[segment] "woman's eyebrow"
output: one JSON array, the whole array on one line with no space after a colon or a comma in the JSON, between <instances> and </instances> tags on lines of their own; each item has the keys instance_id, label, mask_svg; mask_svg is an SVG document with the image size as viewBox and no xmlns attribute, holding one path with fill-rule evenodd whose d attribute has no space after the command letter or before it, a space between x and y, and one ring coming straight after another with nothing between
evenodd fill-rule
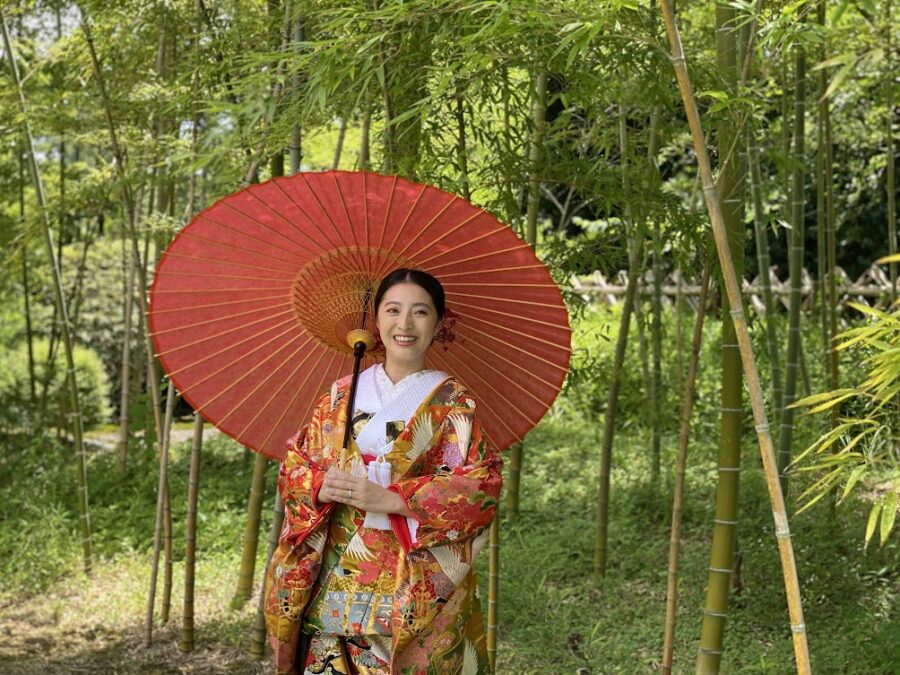
<instances>
[{"instance_id":1,"label":"woman's eyebrow","mask_svg":"<svg viewBox=\"0 0 900 675\"><path fill-rule=\"evenodd\" d=\"M423 307L427 309L431 309L431 305L427 303L417 302L419 303L413 303L412 307ZM397 305L399 306L403 304L398 301L389 301L384 303L385 306Z\"/></svg>"}]
</instances>

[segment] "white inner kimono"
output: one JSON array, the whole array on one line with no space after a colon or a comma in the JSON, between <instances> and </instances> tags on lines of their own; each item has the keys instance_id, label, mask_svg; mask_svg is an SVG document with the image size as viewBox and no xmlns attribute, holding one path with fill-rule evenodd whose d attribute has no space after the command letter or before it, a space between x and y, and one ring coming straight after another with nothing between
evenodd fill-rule
<instances>
[{"instance_id":1,"label":"white inner kimono","mask_svg":"<svg viewBox=\"0 0 900 675\"><path fill-rule=\"evenodd\" d=\"M393 482L390 463L381 459L392 450L394 439L388 433L388 427L403 428L428 395L449 375L439 370L424 370L413 373L394 383L386 373L382 364L375 364L360 373L354 404L354 410L348 423L361 414L371 416L355 440L361 452L379 458L368 465L366 474L371 481L385 487ZM367 513L364 526L386 530L391 529L387 514ZM407 518L410 533L414 541L418 524L415 519ZM333 387L332 402L336 398Z\"/></svg>"}]
</instances>

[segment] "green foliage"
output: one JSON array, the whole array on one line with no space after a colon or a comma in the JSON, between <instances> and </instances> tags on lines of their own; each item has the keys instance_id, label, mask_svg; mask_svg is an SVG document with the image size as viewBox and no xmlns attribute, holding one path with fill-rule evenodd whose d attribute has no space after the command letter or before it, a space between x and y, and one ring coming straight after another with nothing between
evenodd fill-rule
<instances>
[{"instance_id":1,"label":"green foliage","mask_svg":"<svg viewBox=\"0 0 900 675\"><path fill-rule=\"evenodd\" d=\"M36 339L33 344L36 400L31 400L31 393L27 343L23 342L10 349L0 348L0 426L10 430L40 426L68 429L67 413L71 412L66 381L66 359L62 346L57 343L53 361L49 360L50 344L47 339ZM82 418L85 429L105 422L109 415L109 381L98 354L92 349L76 345L73 352Z\"/></svg>"},{"instance_id":2,"label":"green foliage","mask_svg":"<svg viewBox=\"0 0 900 675\"><path fill-rule=\"evenodd\" d=\"M801 496L806 509L841 487L838 502L844 502L855 489L868 490L872 502L865 534L866 545L878 531L880 545L884 545L894 527L900 493L900 306L890 314L851 302L852 306L866 317L864 325L848 329L836 337L837 349L851 354L865 377L859 384L813 395L796 402L795 406L808 408L809 415L831 415L835 406L841 410L839 423L812 443L794 462L797 469L814 473L817 479Z\"/></svg>"}]
</instances>

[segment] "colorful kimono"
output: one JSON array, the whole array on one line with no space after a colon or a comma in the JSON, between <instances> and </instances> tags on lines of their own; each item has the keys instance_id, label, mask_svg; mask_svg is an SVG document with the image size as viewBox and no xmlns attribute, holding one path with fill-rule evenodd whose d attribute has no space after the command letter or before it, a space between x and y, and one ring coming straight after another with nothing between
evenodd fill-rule
<instances>
[{"instance_id":1,"label":"colorful kimono","mask_svg":"<svg viewBox=\"0 0 900 675\"><path fill-rule=\"evenodd\" d=\"M398 675L487 673L486 643L474 571L474 558L485 545L501 489L501 459L483 439L475 412L475 402L460 383L450 377L440 377L405 423L364 414L353 416L362 443L361 423L376 424L381 443L363 453L351 438L349 453L351 474L371 477L370 462L390 462L390 489L404 497L413 519L392 514L382 526L353 507L337 503L319 504L317 494L329 466L338 458L346 422L350 377L345 377L318 401L309 424L290 440L278 481L285 508L285 523L268 571L265 609L266 623L278 673L296 673L294 659L301 632L360 650ZM345 672L320 662L307 666L309 672ZM366 396L361 376L360 394L364 404ZM361 375L371 378L371 367Z\"/></svg>"}]
</instances>

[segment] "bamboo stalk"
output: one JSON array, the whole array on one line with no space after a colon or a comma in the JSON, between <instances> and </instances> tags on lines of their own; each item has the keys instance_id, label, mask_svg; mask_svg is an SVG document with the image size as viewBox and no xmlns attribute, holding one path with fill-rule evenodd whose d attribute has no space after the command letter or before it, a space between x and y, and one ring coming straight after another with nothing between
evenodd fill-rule
<instances>
[{"instance_id":1,"label":"bamboo stalk","mask_svg":"<svg viewBox=\"0 0 900 675\"><path fill-rule=\"evenodd\" d=\"M702 332L713 257L709 256L702 271L700 302L695 320L686 384L683 392L678 451L676 462L672 518L668 562L666 612L662 669L663 673L671 673L673 660L677 597L678 560L680 549L684 486L688 444L690 436L690 424L695 392L700 350L702 345Z\"/></svg>"},{"instance_id":2,"label":"bamboo stalk","mask_svg":"<svg viewBox=\"0 0 900 675\"><path fill-rule=\"evenodd\" d=\"M199 413L195 413L189 475L185 540L185 554L184 591L181 640L180 647L181 651L187 653L193 651L195 634L194 627L194 618L196 539L197 509L199 493L200 470L204 420Z\"/></svg>"},{"instance_id":3,"label":"bamboo stalk","mask_svg":"<svg viewBox=\"0 0 900 675\"><path fill-rule=\"evenodd\" d=\"M82 29L91 59L94 73L100 92L115 160L115 165L120 184L132 247L132 252L139 282L138 295L142 317L146 317L148 312L147 298L146 263L142 265L138 245L137 224L135 219L137 206L133 197L125 172L125 156L119 144L112 116L110 103L101 69L94 45L88 18L82 10ZM148 366L154 374L150 379L151 394L157 438L162 439L162 419L158 404L160 394L155 369L154 348L147 324L142 318L146 357Z\"/></svg>"},{"instance_id":4,"label":"bamboo stalk","mask_svg":"<svg viewBox=\"0 0 900 675\"><path fill-rule=\"evenodd\" d=\"M651 394L652 421L651 434L651 484L656 491L658 485L661 467L661 449L662 415L661 397L662 383L662 345L663 341L662 326L662 274L661 270L662 240L660 220L657 216L654 221L653 230L653 249L652 253L653 289L651 312L652 363Z\"/></svg>"},{"instance_id":5,"label":"bamboo stalk","mask_svg":"<svg viewBox=\"0 0 900 675\"><path fill-rule=\"evenodd\" d=\"M125 277L124 306L123 335L122 342L120 406L119 435L117 452L118 456L118 469L120 473L124 473L127 467L127 460L129 448L129 429L130 381L133 302L134 297L135 261L133 256L128 256ZM123 236L123 247L126 239Z\"/></svg>"},{"instance_id":6,"label":"bamboo stalk","mask_svg":"<svg viewBox=\"0 0 900 675\"><path fill-rule=\"evenodd\" d=\"M539 172L541 149L545 127L546 104L548 77L547 71L539 71L534 77L534 97L531 110L533 127L530 141L528 162L529 172L525 229L525 239L532 248L536 248L537 232L537 224L541 182ZM513 519L518 515L519 503L520 480L523 461L523 442L517 442L510 447L508 452L509 462L509 471L506 489L506 510L507 518Z\"/></svg>"},{"instance_id":7,"label":"bamboo stalk","mask_svg":"<svg viewBox=\"0 0 900 675\"><path fill-rule=\"evenodd\" d=\"M763 302L765 307L765 318L766 340L771 370L773 405L776 414L780 413L782 406L783 388L775 314L775 309L769 273L770 264L767 228L764 217L761 192L762 182L759 164L759 149L756 145L754 130L747 128L747 144L748 164L750 171L750 180L754 212L754 223L760 283L762 287Z\"/></svg>"},{"instance_id":8,"label":"bamboo stalk","mask_svg":"<svg viewBox=\"0 0 900 675\"><path fill-rule=\"evenodd\" d=\"M676 355L676 376L677 388L680 393L684 391L684 336L683 323L684 305L683 278L682 269L680 263L676 270L675 309L676 320L675 331Z\"/></svg>"},{"instance_id":9,"label":"bamboo stalk","mask_svg":"<svg viewBox=\"0 0 900 675\"><path fill-rule=\"evenodd\" d=\"M797 671L802 675L811 673L806 629L804 621L799 584L784 500L780 487L775 455L764 405L761 385L744 313L738 279L732 259L699 115L686 66L686 62L671 4L665 0L660 0L671 50L671 57L689 124L703 186L704 195L711 222L723 278L728 296L752 406L763 466L772 507L776 538L781 560L793 639Z\"/></svg>"},{"instance_id":10,"label":"bamboo stalk","mask_svg":"<svg viewBox=\"0 0 900 675\"><path fill-rule=\"evenodd\" d=\"M805 49L800 45L796 45L794 125L794 152L796 156L793 173L791 229L789 235L789 267L790 279L788 348L785 375L785 384L779 441L778 465L781 476L781 487L783 494L787 494L789 481L786 473L792 454L794 410L791 405L796 398L798 372L799 368L801 331L800 327L801 279L803 256L803 237L805 206L804 186L806 62Z\"/></svg>"},{"instance_id":11,"label":"bamboo stalk","mask_svg":"<svg viewBox=\"0 0 900 675\"><path fill-rule=\"evenodd\" d=\"M891 4L891 0L886 0L886 25L885 74L886 118L885 122L887 211L888 249L891 256L897 255L898 247L896 200L895 157L894 153L893 130L894 105L893 100L893 84L895 76L893 69L893 38ZM896 302L898 297L898 263L891 261L889 265L889 275L891 286L891 299L892 303ZM836 351L832 350L835 365L837 361ZM831 385L836 388L836 384Z\"/></svg>"},{"instance_id":12,"label":"bamboo stalk","mask_svg":"<svg viewBox=\"0 0 900 675\"><path fill-rule=\"evenodd\" d=\"M332 165L332 169L335 170L339 169L347 127L347 122L346 117L341 117L339 123L338 138L336 144L334 157Z\"/></svg>"},{"instance_id":13,"label":"bamboo stalk","mask_svg":"<svg viewBox=\"0 0 900 675\"><path fill-rule=\"evenodd\" d=\"M257 611L254 621L251 637L250 655L261 659L265 653L266 632L264 611L266 601L265 582L273 554L278 544L284 518L284 510L280 492L276 489L272 524L270 528L267 556L260 585L260 593Z\"/></svg>"},{"instance_id":14,"label":"bamboo stalk","mask_svg":"<svg viewBox=\"0 0 900 675\"><path fill-rule=\"evenodd\" d=\"M457 126L457 145L456 149L457 163L460 174L460 182L461 194L467 201L471 199L471 195L469 185L469 172L468 170L466 128L464 109L464 96L461 86L460 90L455 97L455 115Z\"/></svg>"},{"instance_id":15,"label":"bamboo stalk","mask_svg":"<svg viewBox=\"0 0 900 675\"><path fill-rule=\"evenodd\" d=\"M499 620L498 601L499 591L500 559L499 555L500 549L499 512L492 522L489 537L489 557L488 562L489 566L488 581L488 607L487 636L486 638L490 672L496 673L497 640Z\"/></svg>"},{"instance_id":16,"label":"bamboo stalk","mask_svg":"<svg viewBox=\"0 0 900 675\"><path fill-rule=\"evenodd\" d=\"M635 306L640 265L643 255L644 236L641 232L630 238L630 232L626 231L626 238L634 242L629 247L628 278L616 344L611 382L608 390L601 445L601 462L599 471L597 528L595 548L594 570L595 576L605 576L607 568L609 504L612 452L615 430L615 418L621 381L621 372L624 362L631 317ZM619 147L623 189L623 193L627 193L627 138L624 116L620 114L619 123ZM632 225L630 202L626 200L624 207L626 225Z\"/></svg>"},{"instance_id":17,"label":"bamboo stalk","mask_svg":"<svg viewBox=\"0 0 900 675\"><path fill-rule=\"evenodd\" d=\"M29 396L30 404L33 408L37 402L34 348L34 335L30 302L30 288L28 272L28 254L27 241L23 239L22 252L22 274L24 309L24 313L26 325L26 337L29 379ZM20 226L25 227L26 215L25 197L26 171L25 145L24 140L20 137L17 149L18 167L18 186L19 216Z\"/></svg>"},{"instance_id":18,"label":"bamboo stalk","mask_svg":"<svg viewBox=\"0 0 900 675\"><path fill-rule=\"evenodd\" d=\"M291 175L295 174L300 170L302 157L302 128L297 120L292 125L292 139L290 149ZM298 13L294 20L294 31L293 36L295 53L300 54L300 44L304 38L304 30L301 16ZM292 77L292 87L295 93L300 91L302 84L302 76L300 70L296 69ZM298 11L301 5L298 2Z\"/></svg>"},{"instance_id":19,"label":"bamboo stalk","mask_svg":"<svg viewBox=\"0 0 900 675\"><path fill-rule=\"evenodd\" d=\"M697 673L714 673L719 671L724 644L725 625L737 543L738 499L741 464L741 433L744 415L741 358L735 334L735 325L727 311L732 308L726 295L722 298L720 424L715 507L708 576L696 668ZM744 255L743 194L744 169L741 162L742 152L735 151L740 138L739 130L726 118L719 122L716 135L719 157L728 157L727 161L721 163L716 187L729 251L736 267L735 273L741 276ZM716 62L730 91L737 92L738 39L737 12L734 6L718 2L715 9L716 21Z\"/></svg>"},{"instance_id":20,"label":"bamboo stalk","mask_svg":"<svg viewBox=\"0 0 900 675\"><path fill-rule=\"evenodd\" d=\"M41 214L41 226L45 248L51 265L56 310L60 318L61 332L67 364L66 378L70 421L74 440L75 463L84 571L89 576L92 572L92 544L86 466L86 455L83 437L83 425L73 353L73 343L63 290L60 269L54 254L54 248L43 185L34 151L28 111L20 77L16 57L8 31L5 14L0 6L0 24L2 28L3 39L16 91L19 110L22 117L23 138L31 176Z\"/></svg>"},{"instance_id":21,"label":"bamboo stalk","mask_svg":"<svg viewBox=\"0 0 900 675\"><path fill-rule=\"evenodd\" d=\"M360 170L366 171L370 170L370 138L371 116L371 92L367 89L364 96L364 103L362 115L361 126L360 146L358 162Z\"/></svg>"},{"instance_id":22,"label":"bamboo stalk","mask_svg":"<svg viewBox=\"0 0 900 675\"><path fill-rule=\"evenodd\" d=\"M249 599L252 593L253 581L259 538L262 505L266 488L266 471L269 461L263 454L256 454L254 463L243 538L242 554L237 584L234 595L231 601L231 609L237 609L243 606Z\"/></svg>"},{"instance_id":23,"label":"bamboo stalk","mask_svg":"<svg viewBox=\"0 0 900 675\"><path fill-rule=\"evenodd\" d=\"M146 615L145 646L149 647L152 642L153 616L155 607L155 603L160 554L162 550L162 543L165 509L165 501L168 490L168 460L169 446L165 430L170 425L175 401L175 391L174 384L169 380L167 388L167 394L165 412L166 425L164 427L164 435L161 441L161 448L159 460L159 474L155 523L154 528L154 545L153 549Z\"/></svg>"}]
</instances>

